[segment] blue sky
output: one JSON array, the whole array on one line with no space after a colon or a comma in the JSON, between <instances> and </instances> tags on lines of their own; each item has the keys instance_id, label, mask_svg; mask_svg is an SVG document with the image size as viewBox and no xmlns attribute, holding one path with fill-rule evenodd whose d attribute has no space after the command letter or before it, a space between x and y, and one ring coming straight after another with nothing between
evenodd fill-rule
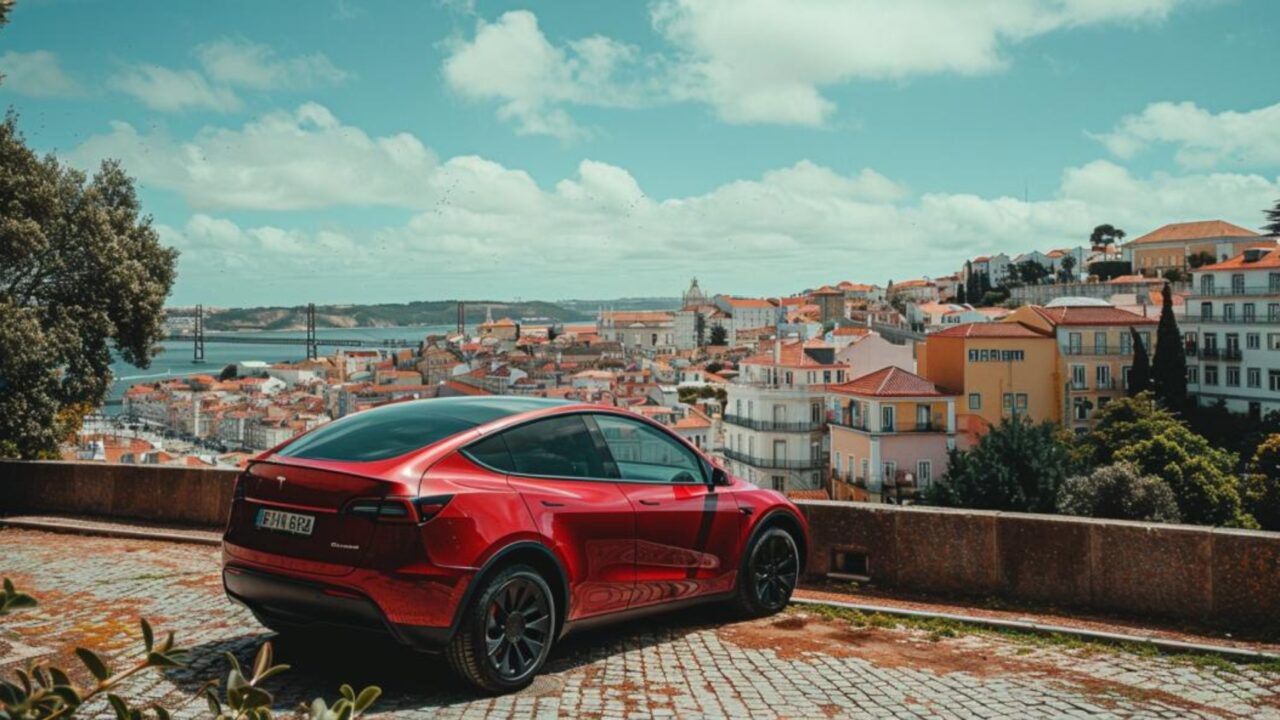
<instances>
[{"instance_id":1,"label":"blue sky","mask_svg":"<svg viewBox=\"0 0 1280 720\"><path fill-rule=\"evenodd\" d=\"M84 0L21 0L0 38L0 102L17 110L30 143L85 168L114 156L135 176L163 238L183 251L174 302L219 305L502 297L583 298L675 294L696 274L709 291L777 295L841 279L879 282L950 273L973 254L1070 246L1106 221L1137 235L1166 222L1218 217L1256 229L1263 208L1280 198L1280 85L1267 79L1280 62L1280 4L1264 0L996 0L985 4L932 0L654 0L650 2L329 2L113 3Z\"/></svg>"}]
</instances>

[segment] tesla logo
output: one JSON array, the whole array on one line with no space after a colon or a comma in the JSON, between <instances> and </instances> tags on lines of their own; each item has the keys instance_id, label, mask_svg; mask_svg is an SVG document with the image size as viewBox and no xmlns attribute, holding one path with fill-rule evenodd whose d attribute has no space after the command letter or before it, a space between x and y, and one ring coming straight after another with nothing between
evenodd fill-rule
<instances>
[{"instance_id":1,"label":"tesla logo","mask_svg":"<svg viewBox=\"0 0 1280 720\"><path fill-rule=\"evenodd\" d=\"M331 542L330 546L335 549L352 550L358 550L360 549L358 545L354 545L346 544L335 542Z\"/></svg>"},{"instance_id":2,"label":"tesla logo","mask_svg":"<svg viewBox=\"0 0 1280 720\"><path fill-rule=\"evenodd\" d=\"M284 476L276 476L276 480L278 483L278 490L282 490L287 481Z\"/></svg>"}]
</instances>

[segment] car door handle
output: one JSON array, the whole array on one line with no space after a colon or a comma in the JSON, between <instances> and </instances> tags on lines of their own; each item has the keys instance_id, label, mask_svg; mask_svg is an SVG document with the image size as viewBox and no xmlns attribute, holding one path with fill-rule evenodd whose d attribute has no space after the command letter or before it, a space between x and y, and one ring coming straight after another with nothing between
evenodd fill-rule
<instances>
[{"instance_id":1,"label":"car door handle","mask_svg":"<svg viewBox=\"0 0 1280 720\"><path fill-rule=\"evenodd\" d=\"M660 502L655 500L650 500L643 499L639 500L639 504L650 506L656 506L660 505Z\"/></svg>"},{"instance_id":2,"label":"car door handle","mask_svg":"<svg viewBox=\"0 0 1280 720\"><path fill-rule=\"evenodd\" d=\"M566 505L563 503L545 500L541 500L541 504L545 507L554 508L563 507Z\"/></svg>"}]
</instances>

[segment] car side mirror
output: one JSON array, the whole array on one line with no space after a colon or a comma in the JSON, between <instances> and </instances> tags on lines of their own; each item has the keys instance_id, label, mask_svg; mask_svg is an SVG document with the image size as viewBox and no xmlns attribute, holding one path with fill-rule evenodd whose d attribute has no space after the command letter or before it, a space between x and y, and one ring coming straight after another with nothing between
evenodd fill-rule
<instances>
[{"instance_id":1,"label":"car side mirror","mask_svg":"<svg viewBox=\"0 0 1280 720\"><path fill-rule=\"evenodd\" d=\"M721 468L713 466L711 476L711 486L726 486L730 484L730 479L727 473Z\"/></svg>"}]
</instances>

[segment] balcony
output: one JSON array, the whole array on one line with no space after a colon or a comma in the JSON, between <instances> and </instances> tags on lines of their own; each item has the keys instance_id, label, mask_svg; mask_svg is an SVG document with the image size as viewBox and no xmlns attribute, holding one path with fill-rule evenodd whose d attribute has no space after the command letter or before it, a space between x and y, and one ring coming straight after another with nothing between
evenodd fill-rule
<instances>
[{"instance_id":1,"label":"balcony","mask_svg":"<svg viewBox=\"0 0 1280 720\"><path fill-rule=\"evenodd\" d=\"M1280 315L1261 316L1257 315L1228 316L1213 314L1204 315L1186 314L1178 320L1183 323L1192 323L1242 325L1271 325L1280 326Z\"/></svg>"},{"instance_id":2,"label":"balcony","mask_svg":"<svg viewBox=\"0 0 1280 720\"><path fill-rule=\"evenodd\" d=\"M809 458L800 459L778 458L769 458L752 455L742 452L725 448L721 452L725 458L746 464L757 468L795 470L807 470L822 469L829 466L829 454L824 452Z\"/></svg>"},{"instance_id":3,"label":"balcony","mask_svg":"<svg viewBox=\"0 0 1280 720\"><path fill-rule=\"evenodd\" d=\"M767 420L760 420L732 414L723 415L723 422L733 425L759 431L807 433L823 430L825 422L800 421L792 422L782 422Z\"/></svg>"},{"instance_id":4,"label":"balcony","mask_svg":"<svg viewBox=\"0 0 1280 720\"><path fill-rule=\"evenodd\" d=\"M1242 352L1238 347L1234 348L1214 348L1204 348L1199 350L1199 357L1203 360L1237 362L1242 360ZM1194 348L1188 348L1188 354L1192 356Z\"/></svg>"},{"instance_id":5,"label":"balcony","mask_svg":"<svg viewBox=\"0 0 1280 720\"><path fill-rule=\"evenodd\" d=\"M1088 356L1111 357L1125 357L1132 356L1134 350L1130 347L1101 347L1095 346L1091 348L1083 347L1069 346L1063 349L1064 353L1069 356Z\"/></svg>"},{"instance_id":6,"label":"balcony","mask_svg":"<svg viewBox=\"0 0 1280 720\"><path fill-rule=\"evenodd\" d=\"M832 420L828 424L862 432L873 433L922 433L947 432L947 427L945 421L940 415L925 423L910 423L896 422L888 427L874 428L870 427L868 423L861 421L846 421L842 419Z\"/></svg>"},{"instance_id":7,"label":"balcony","mask_svg":"<svg viewBox=\"0 0 1280 720\"><path fill-rule=\"evenodd\" d=\"M1255 285L1251 286L1240 286L1220 288L1200 288L1198 292L1193 288L1190 297L1223 297L1280 296L1280 285Z\"/></svg>"}]
</instances>

